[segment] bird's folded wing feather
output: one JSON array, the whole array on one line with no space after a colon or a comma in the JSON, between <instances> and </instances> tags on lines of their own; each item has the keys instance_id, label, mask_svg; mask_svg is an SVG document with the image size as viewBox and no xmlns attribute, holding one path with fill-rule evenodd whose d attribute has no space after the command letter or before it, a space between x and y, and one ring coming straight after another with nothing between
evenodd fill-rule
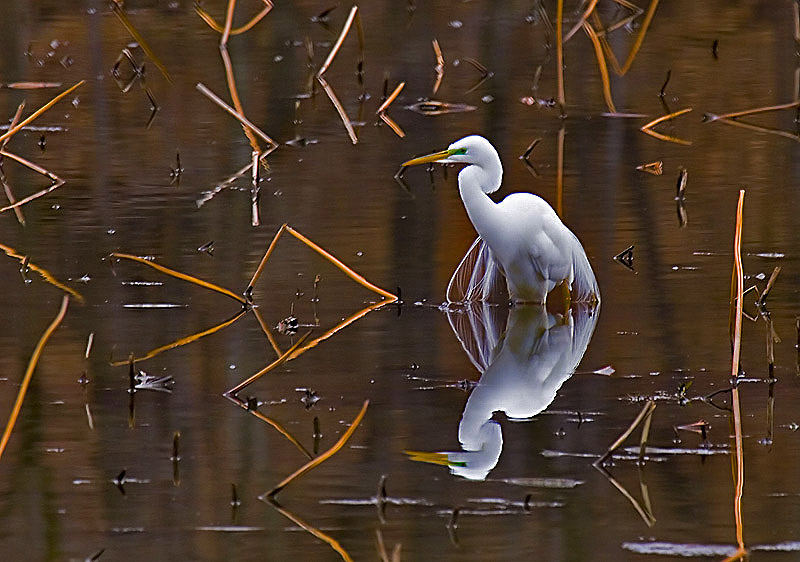
<instances>
[{"instance_id":1,"label":"bird's folded wing feather","mask_svg":"<svg viewBox=\"0 0 800 562\"><path fill-rule=\"evenodd\" d=\"M462 259L452 276L448 285L446 296L448 303L461 303L479 301L502 302L508 299L504 273L502 269L489 248L482 239L478 236Z\"/></svg>"}]
</instances>

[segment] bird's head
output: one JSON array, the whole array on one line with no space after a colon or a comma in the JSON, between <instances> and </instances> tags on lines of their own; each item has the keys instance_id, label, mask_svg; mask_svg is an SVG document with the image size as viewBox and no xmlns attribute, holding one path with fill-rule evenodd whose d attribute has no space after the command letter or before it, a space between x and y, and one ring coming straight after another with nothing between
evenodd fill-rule
<instances>
[{"instance_id":1,"label":"bird's head","mask_svg":"<svg viewBox=\"0 0 800 562\"><path fill-rule=\"evenodd\" d=\"M454 142L444 150L412 159L403 163L404 167L434 162L444 164L464 164L478 166L484 173L489 175L492 181L482 187L488 194L499 188L502 175L502 168L497 151L487 139L478 135L470 135Z\"/></svg>"}]
</instances>

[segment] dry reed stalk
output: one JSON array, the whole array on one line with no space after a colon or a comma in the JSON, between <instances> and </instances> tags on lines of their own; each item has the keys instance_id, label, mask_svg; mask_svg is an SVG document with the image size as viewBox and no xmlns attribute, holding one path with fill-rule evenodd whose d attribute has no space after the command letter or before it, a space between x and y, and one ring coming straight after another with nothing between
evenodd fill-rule
<instances>
[{"instance_id":1,"label":"dry reed stalk","mask_svg":"<svg viewBox=\"0 0 800 562\"><path fill-rule=\"evenodd\" d=\"M0 250L4 251L9 257L16 259L28 269L37 273L47 282L74 297L81 303L85 302L83 296L75 290L65 285L57 280L46 270L29 261L28 256L19 254L14 248L0 244Z\"/></svg>"},{"instance_id":2,"label":"dry reed stalk","mask_svg":"<svg viewBox=\"0 0 800 562\"><path fill-rule=\"evenodd\" d=\"M298 517L281 506L271 497L263 498L260 500L265 501L271 505L282 515L317 538L329 545L332 549L340 555L344 562L353 562L353 560L347 551L334 538L309 524Z\"/></svg>"},{"instance_id":3,"label":"dry reed stalk","mask_svg":"<svg viewBox=\"0 0 800 562\"><path fill-rule=\"evenodd\" d=\"M233 71L231 60L225 45L220 44L220 53L223 60L228 88L236 111L238 115L244 116L244 110L239 98ZM243 129L254 152L261 152L261 149L254 135L253 131L242 122Z\"/></svg>"},{"instance_id":4,"label":"dry reed stalk","mask_svg":"<svg viewBox=\"0 0 800 562\"><path fill-rule=\"evenodd\" d=\"M130 21L125 13L121 0L112 0L111 6L113 11L123 25L134 39L142 48L145 53L153 62L165 78L172 84L172 79L165 66L155 54L147 42Z\"/></svg>"},{"instance_id":5,"label":"dry reed stalk","mask_svg":"<svg viewBox=\"0 0 800 562\"><path fill-rule=\"evenodd\" d=\"M734 512L736 528L737 552L730 560L740 558L746 554L743 538L743 526L741 504L743 494L744 478L743 440L741 422L741 408L737 382L741 347L741 333L743 298L743 272L741 256L741 238L743 218L743 208L745 192L742 188L739 193L737 208L734 244L734 269L736 294L735 313L733 327L733 344L731 374L731 379L733 383L732 394L732 404L735 438L736 462L736 482L734 500Z\"/></svg>"},{"instance_id":6,"label":"dry reed stalk","mask_svg":"<svg viewBox=\"0 0 800 562\"><path fill-rule=\"evenodd\" d=\"M23 100L19 105L9 125L9 129L14 129L17 124L18 124L25 106L25 101ZM6 146L10 140L10 138L6 138L0 142L0 150L4 150ZM0 162L2 162L1 158Z\"/></svg>"},{"instance_id":7,"label":"dry reed stalk","mask_svg":"<svg viewBox=\"0 0 800 562\"><path fill-rule=\"evenodd\" d=\"M796 100L788 103L770 106L764 106L751 109L728 113L720 115L712 114L709 113L705 114L705 122L709 123L721 119L731 120L739 117L762 113L800 107L800 100Z\"/></svg>"},{"instance_id":8,"label":"dry reed stalk","mask_svg":"<svg viewBox=\"0 0 800 562\"><path fill-rule=\"evenodd\" d=\"M611 455L616 449L620 447L625 440L636 428L643 421L650 418L657 404L652 400L648 400L644 407L630 425L609 447L606 452L593 463L596 466L601 466ZM643 437L639 447L644 448L646 441L645 429L649 429L649 421L647 421L643 431ZM640 453L640 459L644 456Z\"/></svg>"},{"instance_id":9,"label":"dry reed stalk","mask_svg":"<svg viewBox=\"0 0 800 562\"><path fill-rule=\"evenodd\" d=\"M266 6L245 24L239 27L229 29L229 35L236 35L244 33L253 27L271 11L274 6L270 0L261 0ZM212 16L196 3L194 7L197 14L213 29L219 33L224 33L225 28L217 23Z\"/></svg>"},{"instance_id":10,"label":"dry reed stalk","mask_svg":"<svg viewBox=\"0 0 800 562\"><path fill-rule=\"evenodd\" d=\"M7 132L0 136L0 142L4 141L12 136L36 119L63 98L85 83L85 79L81 81L57 95L45 105L20 122L14 127L10 128Z\"/></svg>"},{"instance_id":11,"label":"dry reed stalk","mask_svg":"<svg viewBox=\"0 0 800 562\"><path fill-rule=\"evenodd\" d=\"M357 273L331 254L291 227L284 223L280 228L271 242L249 284L245 292L248 293L252 292L253 286L261 274L278 240L284 231L289 233L325 258L349 277L366 288L382 296L387 299L387 303L394 302L399 298L397 296L369 282L362 276Z\"/></svg>"},{"instance_id":12,"label":"dry reed stalk","mask_svg":"<svg viewBox=\"0 0 800 562\"><path fill-rule=\"evenodd\" d=\"M283 353L274 337L270 328L266 323L263 317L256 306L251 309L258 323L273 349L278 356L282 355Z\"/></svg>"},{"instance_id":13,"label":"dry reed stalk","mask_svg":"<svg viewBox=\"0 0 800 562\"><path fill-rule=\"evenodd\" d=\"M565 117L565 98L563 68L563 38L562 34L563 16L563 0L557 0L556 19L556 26L555 30L556 38L556 58L557 70L558 92L558 96L557 100L560 107L560 111L561 117Z\"/></svg>"},{"instance_id":14,"label":"dry reed stalk","mask_svg":"<svg viewBox=\"0 0 800 562\"><path fill-rule=\"evenodd\" d=\"M9 184L7 183L2 164L2 156L0 156L0 183L2 183L5 194L10 204L14 204L17 200ZM10 123L10 129L15 127L18 123L25 105L24 99L19 105ZM25 227L25 219L21 208L17 207L14 207L14 211L19 224ZM0 143L0 151L4 150L10 139L11 138L7 138Z\"/></svg>"},{"instance_id":15,"label":"dry reed stalk","mask_svg":"<svg viewBox=\"0 0 800 562\"><path fill-rule=\"evenodd\" d=\"M352 423L332 447L317 457L305 464L283 480L268 492L259 497L259 499L269 498L273 497L293 481L322 463L335 454L343 447L355 431L362 420L369 404L369 400L365 400L360 411Z\"/></svg>"},{"instance_id":16,"label":"dry reed stalk","mask_svg":"<svg viewBox=\"0 0 800 562\"><path fill-rule=\"evenodd\" d=\"M587 21L582 24L584 30L589 37L594 47L595 54L601 76L603 87L603 93L606 104L611 113L617 113L612 97L610 87L610 81L603 51L598 38L593 28Z\"/></svg>"},{"instance_id":17,"label":"dry reed stalk","mask_svg":"<svg viewBox=\"0 0 800 562\"><path fill-rule=\"evenodd\" d=\"M597 4L599 0L590 0L590 1L586 9L576 23L564 37L564 42L566 42L585 25L587 18L591 15Z\"/></svg>"},{"instance_id":18,"label":"dry reed stalk","mask_svg":"<svg viewBox=\"0 0 800 562\"><path fill-rule=\"evenodd\" d=\"M5 207L0 208L0 213L12 208L16 208L44 195L62 186L66 181L44 168L17 155L0 149L0 156L9 158L38 173L47 177L54 182L51 186L34 194Z\"/></svg>"},{"instance_id":19,"label":"dry reed stalk","mask_svg":"<svg viewBox=\"0 0 800 562\"><path fill-rule=\"evenodd\" d=\"M384 300L370 305L348 317L340 322L335 326L331 328L305 345L299 348L293 352L289 359L294 359L309 349L317 345L356 321L363 317L368 313L383 307L395 301Z\"/></svg>"},{"instance_id":20,"label":"dry reed stalk","mask_svg":"<svg viewBox=\"0 0 800 562\"><path fill-rule=\"evenodd\" d=\"M679 116L692 111L691 106L666 115L661 116L651 121L640 128L641 131L658 139L684 145L691 145L693 142L682 139L662 134L652 130L653 127L665 121L673 119Z\"/></svg>"},{"instance_id":21,"label":"dry reed stalk","mask_svg":"<svg viewBox=\"0 0 800 562\"><path fill-rule=\"evenodd\" d=\"M247 309L244 308L231 318L210 328L185 337L181 338L170 343L153 349L141 356L132 358L136 362L141 362L152 358L166 351L191 343L216 332L234 323L246 313ZM120 366L129 364L129 359L114 361L110 362L110 366Z\"/></svg>"},{"instance_id":22,"label":"dry reed stalk","mask_svg":"<svg viewBox=\"0 0 800 562\"><path fill-rule=\"evenodd\" d=\"M277 359L267 366L237 385L225 392L225 395L234 397L242 390L264 375L290 359L292 353L304 343L306 339L310 336L311 332L309 331L304 334L301 338Z\"/></svg>"},{"instance_id":23,"label":"dry reed stalk","mask_svg":"<svg viewBox=\"0 0 800 562\"><path fill-rule=\"evenodd\" d=\"M793 12L794 34L794 38L796 42L800 42L800 3L795 0L792 4L793 6Z\"/></svg>"},{"instance_id":24,"label":"dry reed stalk","mask_svg":"<svg viewBox=\"0 0 800 562\"><path fill-rule=\"evenodd\" d=\"M358 7L354 5L348 15L348 17L336 41L324 63L317 72L318 77L325 73L338 52L352 25L357 13Z\"/></svg>"},{"instance_id":25,"label":"dry reed stalk","mask_svg":"<svg viewBox=\"0 0 800 562\"><path fill-rule=\"evenodd\" d=\"M653 162L640 165L636 167L637 170L652 174L653 175L663 175L663 162L659 160Z\"/></svg>"},{"instance_id":26,"label":"dry reed stalk","mask_svg":"<svg viewBox=\"0 0 800 562\"><path fill-rule=\"evenodd\" d=\"M66 313L69 301L69 297L64 294L60 309L56 317L51 323L45 331L36 346L29 362L24 376L14 405L0 442L0 458L6 447L21 409L25 395L34 371L45 345L52 334L62 321Z\"/></svg>"},{"instance_id":27,"label":"dry reed stalk","mask_svg":"<svg viewBox=\"0 0 800 562\"><path fill-rule=\"evenodd\" d=\"M316 74L316 78L330 99L341 119L353 144L357 144L358 140L355 132L346 111L331 87L323 77L339 50L349 31L354 21L358 18L357 28L358 32L361 55L361 59L359 63L359 70L363 61L363 31L358 13L358 7L354 5L351 10L338 38L325 61Z\"/></svg>"},{"instance_id":28,"label":"dry reed stalk","mask_svg":"<svg viewBox=\"0 0 800 562\"><path fill-rule=\"evenodd\" d=\"M248 127L272 147L262 153L262 158L276 149L279 145L272 139L241 114L235 109L231 107L209 89L203 83L197 83L196 88L212 101L239 121L242 125Z\"/></svg>"},{"instance_id":29,"label":"dry reed stalk","mask_svg":"<svg viewBox=\"0 0 800 562\"><path fill-rule=\"evenodd\" d=\"M433 39L432 44L436 60L436 65L434 69L436 73L436 79L433 86L432 95L436 94L443 80L445 68L445 62L441 48L437 39Z\"/></svg>"},{"instance_id":30,"label":"dry reed stalk","mask_svg":"<svg viewBox=\"0 0 800 562\"><path fill-rule=\"evenodd\" d=\"M252 173L251 196L251 226L256 227L261 225L258 203L259 199L260 186L259 183L259 168L258 164L260 159L260 155L259 151L253 150L252 155L251 169Z\"/></svg>"},{"instance_id":31,"label":"dry reed stalk","mask_svg":"<svg viewBox=\"0 0 800 562\"><path fill-rule=\"evenodd\" d=\"M344 125L352 143L357 144L358 140L357 136L350 120L343 106L336 95L333 89L323 77L317 76L318 81L334 106Z\"/></svg>"},{"instance_id":32,"label":"dry reed stalk","mask_svg":"<svg viewBox=\"0 0 800 562\"><path fill-rule=\"evenodd\" d=\"M398 85L376 111L376 115L379 115L385 111L391 103L393 103L405 86L405 82L398 83Z\"/></svg>"},{"instance_id":33,"label":"dry reed stalk","mask_svg":"<svg viewBox=\"0 0 800 562\"><path fill-rule=\"evenodd\" d=\"M404 132L394 120L389 117L385 112L389 105L394 102L397 97L404 87L406 82L401 82L386 99L377 110L376 113L399 137L404 138L405 134Z\"/></svg>"},{"instance_id":34,"label":"dry reed stalk","mask_svg":"<svg viewBox=\"0 0 800 562\"><path fill-rule=\"evenodd\" d=\"M242 297L229 290L209 282L205 281L193 276L179 272L138 256L122 253L114 252L109 255L113 257L139 262L169 276L177 278L227 296L235 300L245 306L249 303Z\"/></svg>"},{"instance_id":35,"label":"dry reed stalk","mask_svg":"<svg viewBox=\"0 0 800 562\"><path fill-rule=\"evenodd\" d=\"M644 40L645 36L654 16L659 0L652 0L645 15L644 20L635 40L634 44L621 70L622 75L626 74L630 68Z\"/></svg>"}]
</instances>

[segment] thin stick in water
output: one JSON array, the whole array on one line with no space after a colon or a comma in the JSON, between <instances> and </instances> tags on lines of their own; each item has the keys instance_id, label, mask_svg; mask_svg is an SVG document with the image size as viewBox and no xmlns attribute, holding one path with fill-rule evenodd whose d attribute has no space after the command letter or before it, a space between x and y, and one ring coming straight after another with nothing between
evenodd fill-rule
<instances>
[{"instance_id":1,"label":"thin stick in water","mask_svg":"<svg viewBox=\"0 0 800 562\"><path fill-rule=\"evenodd\" d=\"M0 458L6 447L21 409L25 395L34 371L43 350L44 346L63 319L66 313L69 302L69 297L64 294L60 309L57 315L45 331L36 346L29 362L24 376L14 405L0 442Z\"/></svg>"},{"instance_id":2,"label":"thin stick in water","mask_svg":"<svg viewBox=\"0 0 800 562\"><path fill-rule=\"evenodd\" d=\"M365 400L360 411L352 423L336 443L328 450L304 465L283 480L271 490L259 497L261 499L269 498L273 497L293 481L325 461L339 451L346 443L355 431L362 420L369 404L369 400Z\"/></svg>"}]
</instances>

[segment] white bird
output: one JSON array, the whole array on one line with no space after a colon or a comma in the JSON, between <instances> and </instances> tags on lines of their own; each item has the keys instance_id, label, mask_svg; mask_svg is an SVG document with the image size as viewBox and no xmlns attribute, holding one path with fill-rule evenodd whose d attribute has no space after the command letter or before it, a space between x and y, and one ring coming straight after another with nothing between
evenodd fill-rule
<instances>
[{"instance_id":1,"label":"white bird","mask_svg":"<svg viewBox=\"0 0 800 562\"><path fill-rule=\"evenodd\" d=\"M458 175L459 192L468 215L479 236L455 272L449 284L447 297L449 301L488 300L504 276L510 298L515 302L545 304L547 294L562 283L574 294L573 300L579 302L599 302L600 296L595 276L581 243L572 231L567 228L550 205L538 196L530 193L512 193L497 204L488 195L500 189L503 171L497 152L488 140L478 135L471 135L454 142L445 150L406 161L403 167L431 162L468 164Z\"/></svg>"}]
</instances>

